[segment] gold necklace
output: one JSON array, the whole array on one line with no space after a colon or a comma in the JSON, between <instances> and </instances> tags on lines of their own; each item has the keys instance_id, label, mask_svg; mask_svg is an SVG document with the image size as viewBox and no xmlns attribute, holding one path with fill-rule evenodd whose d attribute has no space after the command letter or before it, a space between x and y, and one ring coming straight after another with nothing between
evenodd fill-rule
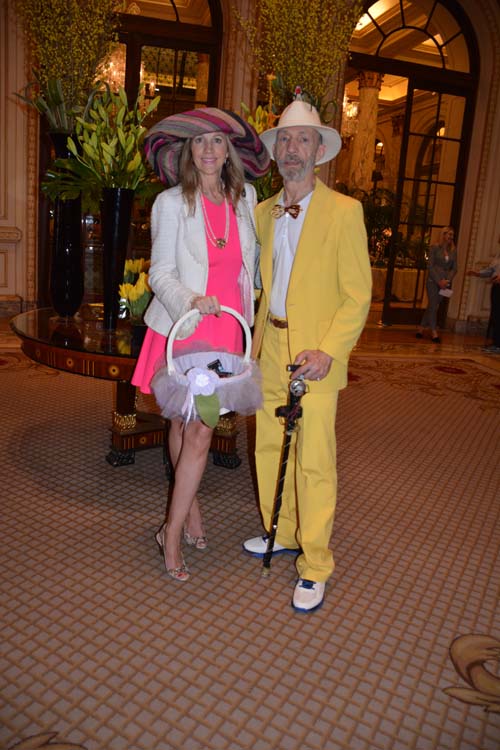
<instances>
[{"instance_id":1,"label":"gold necklace","mask_svg":"<svg viewBox=\"0 0 500 750\"><path fill-rule=\"evenodd\" d=\"M210 242L217 248L222 249L226 246L229 236L229 207L227 197L224 198L225 208L225 227L224 236L217 238L217 237L209 221L209 220L204 201L204 197L202 194L201 198L201 202L207 236Z\"/></svg>"}]
</instances>

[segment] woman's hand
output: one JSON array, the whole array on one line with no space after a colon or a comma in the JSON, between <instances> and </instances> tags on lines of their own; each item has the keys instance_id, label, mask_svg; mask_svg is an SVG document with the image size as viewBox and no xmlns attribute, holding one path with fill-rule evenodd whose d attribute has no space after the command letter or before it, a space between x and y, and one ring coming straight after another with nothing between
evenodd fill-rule
<instances>
[{"instance_id":1,"label":"woman's hand","mask_svg":"<svg viewBox=\"0 0 500 750\"><path fill-rule=\"evenodd\" d=\"M198 296L192 299L191 305L191 309L196 309L203 315L215 314L218 317L221 313L220 305L217 296Z\"/></svg>"},{"instance_id":2,"label":"woman's hand","mask_svg":"<svg viewBox=\"0 0 500 750\"><path fill-rule=\"evenodd\" d=\"M442 289L444 289L448 287L449 285L449 281L446 279L442 279L438 281L438 286Z\"/></svg>"}]
</instances>

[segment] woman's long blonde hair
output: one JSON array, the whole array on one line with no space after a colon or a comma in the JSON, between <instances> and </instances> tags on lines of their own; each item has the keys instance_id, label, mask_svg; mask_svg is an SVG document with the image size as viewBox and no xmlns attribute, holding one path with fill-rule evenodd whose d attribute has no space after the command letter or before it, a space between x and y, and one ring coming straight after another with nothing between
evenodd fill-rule
<instances>
[{"instance_id":1,"label":"woman's long blonde hair","mask_svg":"<svg viewBox=\"0 0 500 750\"><path fill-rule=\"evenodd\" d=\"M440 245L443 246L445 243L444 237L448 232L452 232L453 234L453 239L450 244L451 244L452 251L456 249L454 234L455 234L454 229L452 226L446 226L442 229Z\"/></svg>"},{"instance_id":2,"label":"woman's long blonde hair","mask_svg":"<svg viewBox=\"0 0 500 750\"><path fill-rule=\"evenodd\" d=\"M224 135L228 151L228 156L221 172L221 181L223 191L235 210L244 190L245 181L243 164L230 140ZM189 215L194 214L196 204L195 199L200 183L198 172L193 162L191 149L192 139L187 139L182 149L179 164L180 185L189 208Z\"/></svg>"}]
</instances>

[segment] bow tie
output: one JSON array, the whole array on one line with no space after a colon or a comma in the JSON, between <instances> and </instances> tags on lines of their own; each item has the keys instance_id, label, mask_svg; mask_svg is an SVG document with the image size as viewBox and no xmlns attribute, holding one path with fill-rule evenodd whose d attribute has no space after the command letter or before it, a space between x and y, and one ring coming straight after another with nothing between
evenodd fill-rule
<instances>
[{"instance_id":1,"label":"bow tie","mask_svg":"<svg viewBox=\"0 0 500 750\"><path fill-rule=\"evenodd\" d=\"M287 212L292 218L296 219L303 208L298 204L294 204L286 207L279 204L276 204L271 211L271 215L275 218L281 218Z\"/></svg>"}]
</instances>

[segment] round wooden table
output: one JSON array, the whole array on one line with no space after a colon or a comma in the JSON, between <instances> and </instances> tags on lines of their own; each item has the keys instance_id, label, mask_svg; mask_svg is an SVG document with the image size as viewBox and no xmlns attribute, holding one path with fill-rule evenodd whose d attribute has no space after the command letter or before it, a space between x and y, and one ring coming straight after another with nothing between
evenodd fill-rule
<instances>
[{"instance_id":1,"label":"round wooden table","mask_svg":"<svg viewBox=\"0 0 500 750\"><path fill-rule=\"evenodd\" d=\"M136 450L160 446L166 447L166 431L169 422L158 414L136 411L136 388L130 383L145 330L144 326L135 327L127 320L120 320L116 330L104 331L100 305L84 305L73 318L61 318L50 308L36 309L19 314L12 319L11 327L21 340L21 349L32 360L61 371L114 381L116 385L114 409L112 413L111 436L111 448L105 459L113 466L134 464ZM241 462L236 451L236 440L235 413L230 413L221 418L214 432L211 447L214 463L229 468L236 468ZM165 461L170 472L170 463L165 449Z\"/></svg>"}]
</instances>

